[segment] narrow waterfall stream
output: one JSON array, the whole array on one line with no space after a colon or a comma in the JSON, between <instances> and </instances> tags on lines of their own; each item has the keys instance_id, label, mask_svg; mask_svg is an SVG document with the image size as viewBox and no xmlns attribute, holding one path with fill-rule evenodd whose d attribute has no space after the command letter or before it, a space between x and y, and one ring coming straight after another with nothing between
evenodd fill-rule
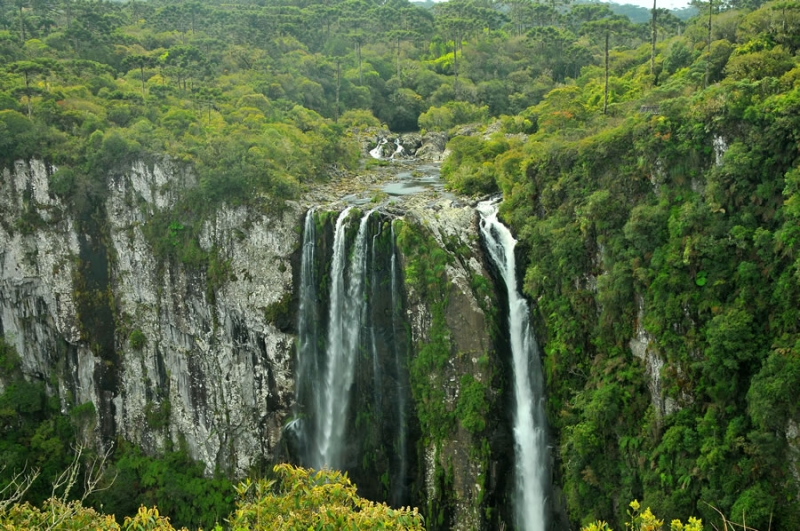
<instances>
[{"instance_id":1,"label":"narrow waterfall stream","mask_svg":"<svg viewBox=\"0 0 800 531\"><path fill-rule=\"evenodd\" d=\"M530 325L528 304L521 295L517 283L514 249L517 242L508 229L497 218L498 206L496 201L484 201L477 206L481 217L480 228L491 260L495 265L507 288L509 335L513 359L514 383L514 397L513 428L515 444L515 481L514 510L518 529L526 531L545 531L547 527L548 464L543 401L544 386L539 351Z\"/></svg>"},{"instance_id":2,"label":"narrow waterfall stream","mask_svg":"<svg viewBox=\"0 0 800 531\"><path fill-rule=\"evenodd\" d=\"M315 211L312 207L306 214L304 224L300 276L298 322L298 338L297 349L298 353L297 384L295 390L295 404L302 403L308 389L319 373L319 355L318 348L320 336L320 326L317 299L318 280L316 272L316 237ZM300 451L305 461L311 462L309 445L314 435L308 433L307 428L299 419L295 419L288 426L300 442ZM309 410L320 411L322 395L318 393L308 393L313 403L309 405Z\"/></svg>"}]
</instances>

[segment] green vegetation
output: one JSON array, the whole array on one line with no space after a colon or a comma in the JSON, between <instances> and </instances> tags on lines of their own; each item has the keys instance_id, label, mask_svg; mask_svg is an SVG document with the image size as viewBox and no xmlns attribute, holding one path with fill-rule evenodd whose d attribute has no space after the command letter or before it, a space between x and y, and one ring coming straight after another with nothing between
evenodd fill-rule
<instances>
[{"instance_id":1,"label":"green vegetation","mask_svg":"<svg viewBox=\"0 0 800 531\"><path fill-rule=\"evenodd\" d=\"M637 499L629 504L630 510L627 512L629 521L625 523L626 529L633 531L661 531L664 527L664 520L660 520L654 515L648 506L643 512L639 510L641 506ZM675 519L670 522L669 531L703 531L702 520L690 516L685 524L678 519ZM581 528L581 531L613 531L605 521L598 521ZM726 520L726 524L731 523Z\"/></svg>"},{"instance_id":2,"label":"green vegetation","mask_svg":"<svg viewBox=\"0 0 800 531\"><path fill-rule=\"evenodd\" d=\"M177 525L195 528L213 529L217 522L221 523L234 508L235 493L231 482L219 473L210 478L205 476L204 465L189 458L186 448L169 451L159 458L144 455L140 449L124 443L117 449L114 461L105 473L107 480L115 479L106 489L93 494L86 500L94 508L121 518L136 515L138 508L143 505L157 507ZM157 422L164 409L170 407L167 401L156 407L148 408L148 422ZM155 430L160 426L151 426Z\"/></svg>"},{"instance_id":3,"label":"green vegetation","mask_svg":"<svg viewBox=\"0 0 800 531\"><path fill-rule=\"evenodd\" d=\"M0 336L0 366L7 368L0 375L4 387L0 399L0 455L4 456L0 470L0 489L11 485L15 475L24 471L38 473L20 501L32 504L9 509L5 514L0 509L0 526L8 523L13 530L38 528L34 505L44 508L43 516L52 506L64 511L75 506L69 501L84 496L84 482L78 481L63 500L47 501L53 494L52 485L73 460L79 433L91 432L96 421L96 413L92 402L78 405L69 404L69 415L62 415L59 400L46 391L46 383L39 381L28 381L22 374L18 355L11 345ZM174 523L191 527L211 528L233 510L234 493L231 482L219 474L211 478L205 477L203 465L190 459L185 449L167 452L162 458L147 457L137 448L124 444L116 449L113 463L108 463L103 482L114 480L108 489L93 493L85 501L94 507L122 517L134 516L139 505L156 505L172 516ZM145 413L151 429L162 429L168 420L170 405L168 399L158 404L148 403ZM78 465L87 467L97 457L90 452L84 452ZM78 519L70 529L80 529Z\"/></svg>"},{"instance_id":4,"label":"green vegetation","mask_svg":"<svg viewBox=\"0 0 800 531\"><path fill-rule=\"evenodd\" d=\"M550 422L559 447L557 470L571 520L586 523L603 520L620 529L626 500L638 498L668 518L719 520L709 502L726 514L745 515L748 526L786 530L800 528L796 463L790 454L800 415L800 262L798 258L800 103L800 13L793 2L696 2L701 17L684 23L659 10L653 24L634 24L604 6L453 0L426 10L400 0L378 3L343 0L324 4L278 0L266 2L111 2L18 0L0 6L0 165L37 156L60 168L50 178L52 191L70 203L95 242L107 241L100 224L110 181L137 160L151 166L166 159L176 168L177 203L172 210L146 214L145 235L159 258L208 271L209 295L232 274L224 255L199 246L200 229L222 203L274 209L326 175L331 166L354 167L357 150L351 131L384 123L395 130L451 130L470 121L477 136L454 137L443 173L452 189L469 194L504 193L503 216L518 236L526 268L524 290L534 303L543 345ZM453 353L445 320L448 254L419 230L402 224L397 239L407 259L406 281L431 309L430 337L411 364L412 390L423 432L441 441L457 424L478 433L486 397L470 380L455 412L446 411L441 371ZM23 378L14 355L0 343L4 388L0 398L1 454L12 470L34 461L51 475L62 466L73 429L43 382ZM165 471L123 450L132 484L154 499L203 499L201 473L176 456ZM96 286L75 281L84 339L98 339L104 361L113 365L114 337L93 337L114 305L105 282ZM14 230L29 234L43 225L29 193ZM177 519L209 525L227 511L212 499L192 516L175 513ZM646 330L650 354L665 362L644 364L631 354L630 340L643 338ZM79 277L103 260L82 256ZM161 405L152 406L148 420L159 426ZM33 486L29 498L41 502L47 490ZM176 476L193 490L174 494ZM283 314L281 305L266 310L267 318ZM436 482L445 485L449 476L440 468ZM140 500L120 489L118 500ZM190 480L169 467L191 471ZM120 514L135 514L130 502ZM130 334L131 346L145 344Z\"/></svg>"},{"instance_id":5,"label":"green vegetation","mask_svg":"<svg viewBox=\"0 0 800 531\"><path fill-rule=\"evenodd\" d=\"M391 509L387 505L368 501L356 495L356 488L345 475L335 471L314 471L283 464L274 468L277 479L273 481L243 482L236 489L240 498L229 522L234 529L271 530L316 529L325 530L350 529L377 529L419 531L424 530L422 518L414 508Z\"/></svg>"},{"instance_id":6,"label":"green vegetation","mask_svg":"<svg viewBox=\"0 0 800 531\"><path fill-rule=\"evenodd\" d=\"M62 415L58 399L47 395L45 382L33 379L27 379L23 376L19 356L13 346L0 335L0 381L2 388L0 400L0 454L2 461L0 468L0 489L8 485L16 474L26 470L39 469L39 474L28 490L26 499L38 504L50 496L52 481L69 465L71 457L70 443L74 441L74 430L69 417Z\"/></svg>"},{"instance_id":7,"label":"green vegetation","mask_svg":"<svg viewBox=\"0 0 800 531\"><path fill-rule=\"evenodd\" d=\"M282 297L265 308L264 309L264 320L269 323L283 329L288 326L292 318L291 312L292 294L290 293L284 293L283 297Z\"/></svg>"},{"instance_id":8,"label":"green vegetation","mask_svg":"<svg viewBox=\"0 0 800 531\"><path fill-rule=\"evenodd\" d=\"M311 529L330 531L341 529L381 529L403 531L420 531L424 530L422 518L415 509L395 509L360 498L347 476L335 471L315 471L279 464L274 469L276 480L247 480L235 487L228 485L226 491L239 495L234 508L223 521L231 529L253 531ZM80 501L69 502L59 497L51 497L39 507L26 503L0 503L0 526L6 530L51 529L55 531L77 531L86 529L128 531L175 531L168 517L169 511L141 506L119 526L114 517L83 506ZM208 529L223 529L221 520L206 524ZM190 499L185 501L190 512L194 510Z\"/></svg>"},{"instance_id":9,"label":"green vegetation","mask_svg":"<svg viewBox=\"0 0 800 531\"><path fill-rule=\"evenodd\" d=\"M153 430L160 430L168 426L171 412L171 404L168 399L164 399L160 403L156 404L152 401L148 401L145 406L145 418L149 427Z\"/></svg>"},{"instance_id":10,"label":"green vegetation","mask_svg":"<svg viewBox=\"0 0 800 531\"><path fill-rule=\"evenodd\" d=\"M139 329L134 329L130 334L128 339L131 347L135 350L140 350L146 345L147 339L144 333Z\"/></svg>"},{"instance_id":11,"label":"green vegetation","mask_svg":"<svg viewBox=\"0 0 800 531\"><path fill-rule=\"evenodd\" d=\"M488 106L478 106L469 102L455 101L449 101L439 107L432 107L427 111L420 115L418 121L420 128L432 131L446 131L457 125L475 123L482 123L487 121L488 117Z\"/></svg>"},{"instance_id":12,"label":"green vegetation","mask_svg":"<svg viewBox=\"0 0 800 531\"><path fill-rule=\"evenodd\" d=\"M466 374L461 377L460 384L460 394L456 411L457 416L463 428L474 434L482 432L486 427L486 416L489 412L489 404L486 395L487 390L485 385L477 380L470 374Z\"/></svg>"},{"instance_id":13,"label":"green vegetation","mask_svg":"<svg viewBox=\"0 0 800 531\"><path fill-rule=\"evenodd\" d=\"M450 434L455 424L454 412L448 411L445 398L443 370L452 354L452 346L445 318L449 295L449 287L445 268L448 261L448 255L433 238L425 233L423 228L402 222L396 222L397 244L407 261L405 269L405 281L430 308L432 320L427 339L410 363L410 378L413 397L417 406L417 414L423 433L432 435L435 442L439 442Z\"/></svg>"},{"instance_id":14,"label":"green vegetation","mask_svg":"<svg viewBox=\"0 0 800 531\"><path fill-rule=\"evenodd\" d=\"M442 165L442 175L447 181L450 187L468 195L484 195L498 191L495 158L511 149L512 144L499 133L492 136L492 140L485 141L478 137L470 136L457 136L447 144L452 153ZM512 140L515 146L520 143Z\"/></svg>"},{"instance_id":15,"label":"green vegetation","mask_svg":"<svg viewBox=\"0 0 800 531\"><path fill-rule=\"evenodd\" d=\"M573 82L554 89L526 112L537 126L526 140L491 153L498 140L473 137L452 139L453 153L444 171L452 188L474 194L499 186L505 198L501 214L517 233L528 264L524 285L541 321L550 420L559 442L558 482L563 486L571 519L585 524L601 519L620 529L625 499L639 498L669 519L697 515L721 528L720 516L709 504L754 528L793 529L800 526L795 464L791 457L791 434L799 419L799 362L797 229L799 92L797 86L800 13L777 3L713 12L709 47L707 17L689 24L681 36L659 35L652 73L648 42L625 29L610 34L609 67L585 66ZM663 369L633 358L629 344L639 325L648 333L649 354L665 361ZM600 6L574 7L572 13L597 19L612 18ZM515 133L514 120L503 119L504 133ZM605 37L594 49L598 57L605 57Z\"/></svg>"}]
</instances>

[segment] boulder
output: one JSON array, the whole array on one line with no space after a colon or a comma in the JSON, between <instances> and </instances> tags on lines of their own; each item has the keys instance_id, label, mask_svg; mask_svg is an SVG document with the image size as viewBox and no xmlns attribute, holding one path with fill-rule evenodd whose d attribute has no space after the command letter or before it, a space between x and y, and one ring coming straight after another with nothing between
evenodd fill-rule
<instances>
[{"instance_id":1,"label":"boulder","mask_svg":"<svg viewBox=\"0 0 800 531\"><path fill-rule=\"evenodd\" d=\"M423 142L422 136L418 133L408 133L402 134L399 138L401 144L406 152L410 155L414 155L418 149L422 146Z\"/></svg>"},{"instance_id":2,"label":"boulder","mask_svg":"<svg viewBox=\"0 0 800 531\"><path fill-rule=\"evenodd\" d=\"M438 162L443 160L446 155L445 150L448 138L447 133L441 132L428 132L421 138L422 144L416 151L415 155L418 159L422 160Z\"/></svg>"}]
</instances>

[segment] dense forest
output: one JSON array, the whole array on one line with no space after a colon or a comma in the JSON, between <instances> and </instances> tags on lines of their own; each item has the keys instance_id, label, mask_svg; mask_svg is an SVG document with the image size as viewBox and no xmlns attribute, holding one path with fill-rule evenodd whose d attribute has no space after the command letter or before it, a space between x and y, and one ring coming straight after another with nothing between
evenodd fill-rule
<instances>
[{"instance_id":1,"label":"dense forest","mask_svg":"<svg viewBox=\"0 0 800 531\"><path fill-rule=\"evenodd\" d=\"M405 1L178 1L4 0L0 5L0 163L8 169L19 159L42 158L60 169L51 176L51 188L79 212L81 223L95 231L110 175L136 160L168 158L192 168L200 180L171 212L150 220L145 230L157 255L223 273L224 265L195 244L201 220L222 203L262 203L270 209L342 171L358 171L357 129L385 124L393 131L448 131L451 154L441 168L450 188L466 195L504 194L502 215L520 239L525 281L543 351L557 483L574 524L605 520L620 529L633 498L669 519L695 515L713 523L719 511L760 530L800 528L800 427L800 264L797 238L800 230L800 4L790 1L696 2L697 16L687 21L658 8L647 22L634 23L604 5L522 1L452 0L427 8ZM92 421L91 404L76 405L66 415L40 384L23 379L14 350L0 340L0 367L10 382L0 389L0 459L3 485L27 465L43 470L26 497L36 505L50 496L52 480L70 465L74 435ZM178 525L210 527L233 511L236 492L223 472L209 479L180 446L159 460L121 443L108 470L115 483L84 501L106 512L134 516L140 503L159 506ZM31 212L8 230L31 233L44 221ZM86 299L82 306L88 313L106 302ZM164 411L152 411L153 422L163 421ZM643 337L648 352L633 352Z\"/></svg>"}]
</instances>

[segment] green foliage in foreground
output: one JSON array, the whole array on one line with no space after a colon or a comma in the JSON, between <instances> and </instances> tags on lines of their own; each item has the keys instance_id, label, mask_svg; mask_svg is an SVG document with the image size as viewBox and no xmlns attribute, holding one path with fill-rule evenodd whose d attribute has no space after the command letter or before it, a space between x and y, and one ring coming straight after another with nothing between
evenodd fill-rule
<instances>
[{"instance_id":1,"label":"green foliage in foreground","mask_svg":"<svg viewBox=\"0 0 800 531\"><path fill-rule=\"evenodd\" d=\"M263 480L253 483L247 481L236 487L240 498L235 511L228 520L232 530L289 530L309 528L323 530L354 529L423 531L423 520L415 508L390 509L386 504L372 502L359 497L356 493L356 488L345 475L336 471L314 471L283 464L273 468L278 478L274 481Z\"/></svg>"},{"instance_id":2,"label":"green foliage in foreground","mask_svg":"<svg viewBox=\"0 0 800 531\"><path fill-rule=\"evenodd\" d=\"M235 509L227 518L212 522L206 529L246 531L271 531L307 529L324 530L348 529L414 531L424 531L423 521L416 509L407 508L395 509L360 498L356 493L356 488L347 477L339 472L306 470L283 464L274 468L276 480L246 480L235 488L238 498ZM53 531L73 531L89 529L101 531L174 531L169 518L156 508L141 507L119 525L113 516L100 513L77 502L68 502L52 497L39 508L28 503L7 505L0 503L0 528L9 531L20 531L32 529L49 529Z\"/></svg>"},{"instance_id":3,"label":"green foliage in foreground","mask_svg":"<svg viewBox=\"0 0 800 531\"><path fill-rule=\"evenodd\" d=\"M158 458L144 455L139 448L124 444L118 448L106 476L115 480L107 489L93 494L87 502L97 509L116 515L120 518L135 515L139 506L157 507L177 525L192 528L212 528L216 522L221 522L234 508L235 493L231 481L219 474L206 478L203 463L192 460L185 449L170 451Z\"/></svg>"},{"instance_id":4,"label":"green foliage in foreground","mask_svg":"<svg viewBox=\"0 0 800 531\"><path fill-rule=\"evenodd\" d=\"M557 469L571 519L585 524L601 519L620 529L626 500L637 498L667 519L697 516L721 529L720 516L709 504L756 529L791 530L800 528L796 456L800 401L800 264L798 248L800 229L800 108L799 13L778 2L753 11L730 10L714 16L711 55L702 53L707 28L690 23L683 35L659 43L654 82L647 49L617 49L611 55L609 113L602 115L603 69L585 68L574 84L556 88L528 111L539 128L523 141L486 156L498 140L477 138L451 140L454 156L444 167L452 187L470 194L497 186L504 192L503 217L514 229L526 258L524 292L534 301L548 390L548 414L559 445ZM648 363L634 356L647 350ZM516 134L509 119L504 132Z\"/></svg>"},{"instance_id":5,"label":"green foliage in foreground","mask_svg":"<svg viewBox=\"0 0 800 531\"><path fill-rule=\"evenodd\" d=\"M10 343L0 336L0 380L3 390L0 396L0 489L8 484L15 474L24 470L39 469L39 476L29 489L27 499L39 504L51 495L51 482L69 465L71 457L70 445L74 440L75 427L68 416L62 415L58 399L47 395L45 381L30 381L23 377L19 355ZM79 406L73 410L76 425L82 425Z\"/></svg>"},{"instance_id":6,"label":"green foliage in foreground","mask_svg":"<svg viewBox=\"0 0 800 531\"><path fill-rule=\"evenodd\" d=\"M639 510L641 506L637 499L629 504L630 509L627 514L630 521L625 523L626 529L633 531L662 531L664 528L664 521L657 518L648 506L643 512ZM669 531L703 531L702 520L690 516L685 524L678 519L672 520L669 525ZM613 531L606 522L601 521L597 521L581 528L581 531Z\"/></svg>"}]
</instances>

